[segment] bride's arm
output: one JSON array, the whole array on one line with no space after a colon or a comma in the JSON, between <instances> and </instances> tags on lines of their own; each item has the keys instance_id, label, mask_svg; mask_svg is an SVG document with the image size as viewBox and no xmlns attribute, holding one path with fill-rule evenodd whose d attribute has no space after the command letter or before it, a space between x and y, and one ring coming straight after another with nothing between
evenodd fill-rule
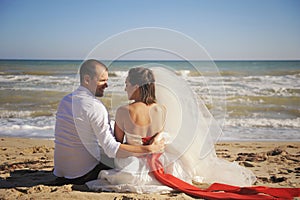
<instances>
[{"instance_id":1,"label":"bride's arm","mask_svg":"<svg viewBox=\"0 0 300 200\"><path fill-rule=\"evenodd\" d=\"M115 123L114 128L114 133L116 140L117 141L121 143L123 143L124 138L124 134L125 134L123 130L119 127L117 123Z\"/></svg>"},{"instance_id":2,"label":"bride's arm","mask_svg":"<svg viewBox=\"0 0 300 200\"><path fill-rule=\"evenodd\" d=\"M126 114L126 108L124 107L119 107L116 112L115 122L114 127L114 135L116 139L116 141L121 142L119 143L123 143L124 137L125 134L123 130L124 130L124 120L126 116L123 115Z\"/></svg>"}]
</instances>

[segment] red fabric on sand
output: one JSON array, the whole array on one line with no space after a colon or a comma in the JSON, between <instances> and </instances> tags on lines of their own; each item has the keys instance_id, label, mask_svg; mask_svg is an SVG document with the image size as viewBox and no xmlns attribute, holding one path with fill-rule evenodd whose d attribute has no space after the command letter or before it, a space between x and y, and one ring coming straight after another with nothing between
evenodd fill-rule
<instances>
[{"instance_id":1,"label":"red fabric on sand","mask_svg":"<svg viewBox=\"0 0 300 200\"><path fill-rule=\"evenodd\" d=\"M244 187L240 187L229 185L217 183L212 184L209 188L205 189L201 189L195 186L183 181L172 175L164 173L163 166L159 160L160 154L152 154L147 156L147 161L150 168L153 174L157 180L163 184L172 188L178 191L180 191L192 196L197 197L208 199L232 199L247 200L251 199L255 200L264 199L293 199L293 197L300 197L300 188L275 188L260 186ZM152 137L143 138L143 143L148 144Z\"/></svg>"}]
</instances>

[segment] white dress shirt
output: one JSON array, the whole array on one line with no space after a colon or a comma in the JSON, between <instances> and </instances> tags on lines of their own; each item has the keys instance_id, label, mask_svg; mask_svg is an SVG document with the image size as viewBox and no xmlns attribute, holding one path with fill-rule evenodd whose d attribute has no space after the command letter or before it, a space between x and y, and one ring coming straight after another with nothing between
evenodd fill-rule
<instances>
[{"instance_id":1,"label":"white dress shirt","mask_svg":"<svg viewBox=\"0 0 300 200\"><path fill-rule=\"evenodd\" d=\"M98 164L101 159L101 152L103 151L108 157L112 158L116 157L116 154L120 145L120 143L116 141L112 134L112 130L109 121L108 113L105 107L100 100L99 100L86 88L81 86L72 93L64 97L60 103L56 116L55 135L54 168L54 175L71 179L80 177L86 174L94 168Z\"/></svg>"}]
</instances>

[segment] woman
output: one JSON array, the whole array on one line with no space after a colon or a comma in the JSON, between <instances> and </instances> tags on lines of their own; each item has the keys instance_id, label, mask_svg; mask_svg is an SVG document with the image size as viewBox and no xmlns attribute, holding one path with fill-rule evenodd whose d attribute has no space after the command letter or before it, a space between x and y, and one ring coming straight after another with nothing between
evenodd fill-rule
<instances>
[{"instance_id":1,"label":"woman","mask_svg":"<svg viewBox=\"0 0 300 200\"><path fill-rule=\"evenodd\" d=\"M122 143L125 136L125 138L127 143L135 143L142 144L140 138L154 135L159 132L163 131L165 119L165 115L166 111L164 107L156 103L154 79L154 75L150 69L144 68L139 67L130 69L127 77L125 83L125 90L127 93L128 99L134 101L128 105L123 106L119 108L116 113L115 126L114 132L115 134L116 140ZM134 140L138 138L138 140Z\"/></svg>"}]
</instances>

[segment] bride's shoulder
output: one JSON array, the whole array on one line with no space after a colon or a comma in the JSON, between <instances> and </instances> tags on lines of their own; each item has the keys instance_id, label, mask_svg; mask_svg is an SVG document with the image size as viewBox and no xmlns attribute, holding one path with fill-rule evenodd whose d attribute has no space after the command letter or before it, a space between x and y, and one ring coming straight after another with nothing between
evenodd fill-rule
<instances>
[{"instance_id":1,"label":"bride's shoulder","mask_svg":"<svg viewBox=\"0 0 300 200\"><path fill-rule=\"evenodd\" d=\"M162 116L162 119L166 119L165 118L167 111L165 106L160 104L159 104L156 103L152 105L150 109L150 110L151 115L153 115L157 117L158 116Z\"/></svg>"},{"instance_id":2,"label":"bride's shoulder","mask_svg":"<svg viewBox=\"0 0 300 200\"><path fill-rule=\"evenodd\" d=\"M152 109L156 111L165 112L166 112L166 107L165 106L160 104L155 103L153 104L152 105Z\"/></svg>"},{"instance_id":3,"label":"bride's shoulder","mask_svg":"<svg viewBox=\"0 0 300 200\"><path fill-rule=\"evenodd\" d=\"M129 106L128 105L125 105L118 107L116 112L117 114L128 113L129 109Z\"/></svg>"}]
</instances>

